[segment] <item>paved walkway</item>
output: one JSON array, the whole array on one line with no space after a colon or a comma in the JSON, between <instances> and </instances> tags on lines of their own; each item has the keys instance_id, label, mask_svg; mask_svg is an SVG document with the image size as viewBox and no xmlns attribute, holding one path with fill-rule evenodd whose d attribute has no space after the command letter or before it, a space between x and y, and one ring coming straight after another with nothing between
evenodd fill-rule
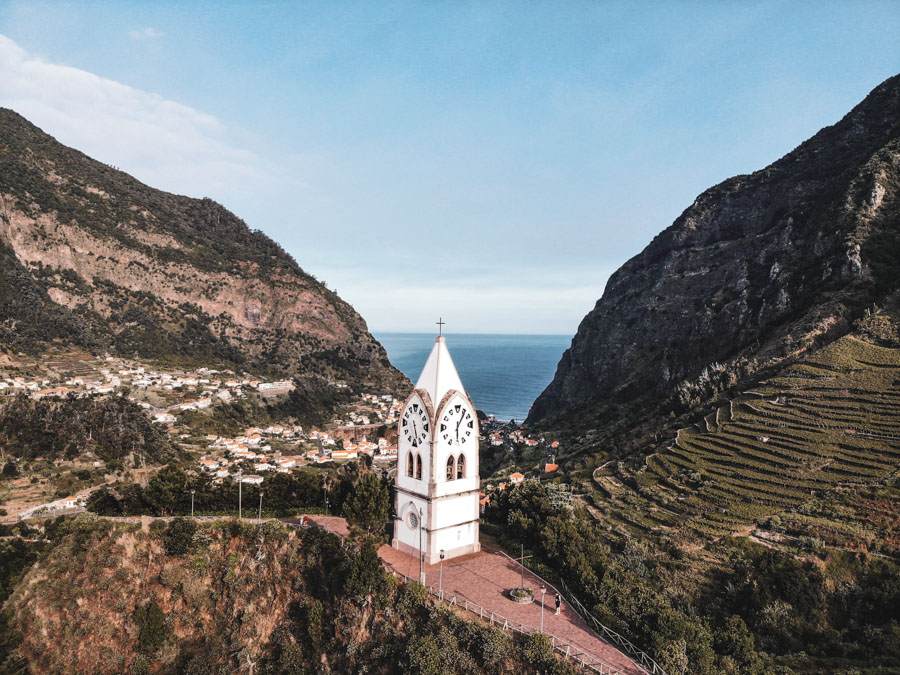
<instances>
[{"instance_id":1,"label":"paved walkway","mask_svg":"<svg viewBox=\"0 0 900 675\"><path fill-rule=\"evenodd\" d=\"M458 605L464 605L465 600L483 606L487 612L493 612L538 631L541 625L541 588L545 583L538 577L525 569L525 586L534 589L535 602L523 605L513 602L505 593L521 584L521 567L502 553L483 551L446 561L443 565L442 588L446 601L456 596ZM602 662L620 670L623 675L645 675L643 671L627 656L602 640L587 626L586 622L564 602L560 616L555 615L554 588L547 586L543 615L545 632L573 645ZM416 580L419 575L419 559L383 545L378 553L390 569ZM344 518L317 516L309 516L309 520L343 537L349 533ZM425 567L426 584L438 588L441 583L441 570L438 564Z\"/></svg>"}]
</instances>

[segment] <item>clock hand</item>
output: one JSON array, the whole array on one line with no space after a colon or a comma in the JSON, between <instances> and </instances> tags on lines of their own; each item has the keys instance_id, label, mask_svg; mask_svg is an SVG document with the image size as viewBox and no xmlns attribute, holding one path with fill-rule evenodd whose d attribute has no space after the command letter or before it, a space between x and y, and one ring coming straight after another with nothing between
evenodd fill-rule
<instances>
[{"instance_id":1,"label":"clock hand","mask_svg":"<svg viewBox=\"0 0 900 675\"><path fill-rule=\"evenodd\" d=\"M415 423L415 421L413 421L414 434L417 439L418 437L418 435Z\"/></svg>"},{"instance_id":2,"label":"clock hand","mask_svg":"<svg viewBox=\"0 0 900 675\"><path fill-rule=\"evenodd\" d=\"M458 437L459 432L459 428L463 420L463 417L461 413L460 418L460 419L456 426L456 434L457 442L459 439L459 435Z\"/></svg>"}]
</instances>

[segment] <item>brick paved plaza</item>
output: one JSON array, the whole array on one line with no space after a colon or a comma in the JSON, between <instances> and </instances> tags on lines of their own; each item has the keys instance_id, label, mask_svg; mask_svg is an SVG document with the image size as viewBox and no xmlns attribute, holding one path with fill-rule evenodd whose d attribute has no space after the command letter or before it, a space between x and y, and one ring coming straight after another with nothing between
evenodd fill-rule
<instances>
[{"instance_id":1,"label":"brick paved plaza","mask_svg":"<svg viewBox=\"0 0 900 675\"><path fill-rule=\"evenodd\" d=\"M521 567L501 553L487 550L446 561L443 566L443 591L446 601L455 596L458 604L464 605L465 600L483 606L486 610L538 630L541 624L540 588L544 585L540 578L525 569L525 586L533 589L536 602L524 605L513 602L506 594L511 589L520 585ZM544 601L544 631L575 646L604 663L620 670L623 675L641 675L645 672L620 651L600 639L577 613L572 610L564 600L561 615L555 616L554 588L548 585ZM413 579L419 579L419 560L385 545L379 549L379 554L390 569ZM310 520L333 532L346 536L348 532L345 520L334 517L310 516ZM440 579L440 564L425 567L426 584L438 588Z\"/></svg>"}]
</instances>

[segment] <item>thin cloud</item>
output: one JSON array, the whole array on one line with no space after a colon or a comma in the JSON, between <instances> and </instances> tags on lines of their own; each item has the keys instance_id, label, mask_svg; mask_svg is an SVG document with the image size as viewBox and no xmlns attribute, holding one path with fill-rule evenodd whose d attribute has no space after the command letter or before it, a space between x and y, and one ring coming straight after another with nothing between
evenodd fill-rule
<instances>
[{"instance_id":1,"label":"thin cloud","mask_svg":"<svg viewBox=\"0 0 900 675\"><path fill-rule=\"evenodd\" d=\"M262 158L234 143L229 137L229 130L215 117L179 103L76 68L47 62L31 54L7 37L0 35L0 105L11 108L64 143L100 160L117 166L155 187L196 196L224 196L251 183L262 183L267 172Z\"/></svg>"},{"instance_id":2,"label":"thin cloud","mask_svg":"<svg viewBox=\"0 0 900 675\"><path fill-rule=\"evenodd\" d=\"M157 39L163 36L163 33L158 31L151 27L145 27L143 28L130 30L128 34L133 40L152 40Z\"/></svg>"}]
</instances>

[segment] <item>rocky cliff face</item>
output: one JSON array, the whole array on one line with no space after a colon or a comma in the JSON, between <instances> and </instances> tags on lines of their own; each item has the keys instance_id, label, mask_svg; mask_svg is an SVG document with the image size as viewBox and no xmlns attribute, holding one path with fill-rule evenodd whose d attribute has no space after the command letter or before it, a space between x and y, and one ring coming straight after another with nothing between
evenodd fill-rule
<instances>
[{"instance_id":1,"label":"rocky cliff face","mask_svg":"<svg viewBox=\"0 0 900 675\"><path fill-rule=\"evenodd\" d=\"M405 386L405 378L389 364L382 346L369 334L365 323L352 307L306 272L274 242L210 199L198 200L159 191L59 143L10 110L0 109L0 342L17 351L35 351L53 340L116 351L123 355L209 364L221 363L288 375L312 375L391 388Z\"/></svg>"},{"instance_id":2,"label":"rocky cliff face","mask_svg":"<svg viewBox=\"0 0 900 675\"><path fill-rule=\"evenodd\" d=\"M734 177L706 191L668 228L611 276L601 299L583 320L552 381L532 407L528 422L548 421L577 411L638 401L670 400L690 405L698 397L732 385L758 368L774 365L840 335L865 307L891 297L900 282L900 75L885 81L838 123L823 130L772 165L754 174Z\"/></svg>"}]
</instances>

